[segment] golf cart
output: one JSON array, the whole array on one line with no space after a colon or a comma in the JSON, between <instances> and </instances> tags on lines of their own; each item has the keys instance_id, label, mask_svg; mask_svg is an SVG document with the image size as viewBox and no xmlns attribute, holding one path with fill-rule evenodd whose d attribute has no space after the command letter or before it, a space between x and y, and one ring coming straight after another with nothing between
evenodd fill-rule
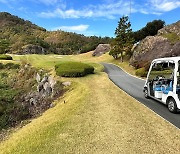
<instances>
[{"instance_id":1,"label":"golf cart","mask_svg":"<svg viewBox=\"0 0 180 154\"><path fill-rule=\"evenodd\" d=\"M180 57L171 57L169 58L162 58L153 60L150 67L147 77L144 87L144 94L145 98L152 98L165 104L166 104L170 112L176 113L180 108Z\"/></svg>"}]
</instances>

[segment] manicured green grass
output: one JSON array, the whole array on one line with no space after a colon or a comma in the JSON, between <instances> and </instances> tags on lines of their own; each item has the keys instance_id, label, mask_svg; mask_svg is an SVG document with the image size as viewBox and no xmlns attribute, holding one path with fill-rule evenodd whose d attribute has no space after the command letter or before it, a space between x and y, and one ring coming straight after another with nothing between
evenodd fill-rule
<instances>
[{"instance_id":1,"label":"manicured green grass","mask_svg":"<svg viewBox=\"0 0 180 154\"><path fill-rule=\"evenodd\" d=\"M93 74L94 72L94 67L90 65L80 62L65 62L55 65L55 69L56 73L58 76L67 77L82 77L88 74Z\"/></svg>"}]
</instances>

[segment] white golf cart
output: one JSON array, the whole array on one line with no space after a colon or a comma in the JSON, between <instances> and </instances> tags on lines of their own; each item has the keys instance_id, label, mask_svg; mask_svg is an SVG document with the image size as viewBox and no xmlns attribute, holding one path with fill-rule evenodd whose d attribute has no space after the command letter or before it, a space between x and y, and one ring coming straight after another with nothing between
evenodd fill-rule
<instances>
[{"instance_id":1,"label":"white golf cart","mask_svg":"<svg viewBox=\"0 0 180 154\"><path fill-rule=\"evenodd\" d=\"M176 113L180 108L180 62L180 57L171 57L169 58L162 58L153 60L150 67L147 77L144 87L144 96L147 98L151 97L152 98L163 103L167 105L170 112Z\"/></svg>"}]
</instances>

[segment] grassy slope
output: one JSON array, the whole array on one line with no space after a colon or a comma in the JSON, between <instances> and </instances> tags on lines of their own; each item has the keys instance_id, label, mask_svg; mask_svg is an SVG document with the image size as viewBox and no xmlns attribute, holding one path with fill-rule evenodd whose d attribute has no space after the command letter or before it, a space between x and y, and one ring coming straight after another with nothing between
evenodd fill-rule
<instances>
[{"instance_id":1,"label":"grassy slope","mask_svg":"<svg viewBox=\"0 0 180 154\"><path fill-rule=\"evenodd\" d=\"M126 61L122 63L120 61L116 60L113 59L111 55L110 57L108 53L103 55L104 56L96 57L92 57L92 52L89 52L84 54L71 56L62 55L56 56L58 55L40 55L42 56L36 55L27 55L23 56L19 55L15 56L13 54L13 59L16 61L21 61L21 60L29 62L35 66L36 67L42 68L51 69L54 65L63 61L80 61L89 63L96 62L107 62L115 64L121 67L128 72L133 75L135 75L135 71L133 67L130 67L127 61Z\"/></svg>"},{"instance_id":2,"label":"grassy slope","mask_svg":"<svg viewBox=\"0 0 180 154\"><path fill-rule=\"evenodd\" d=\"M70 91L64 97L64 98L57 101L57 105L47 111L40 117L36 119L10 136L8 140L0 144L1 153L38 153L36 154L45 153L122 153L180 153L180 141L179 143L180 131L159 117L115 86L107 77L105 73L99 72L102 68L102 66L95 64L97 73L94 75L90 75L86 77L73 79L62 79L60 80L74 81ZM70 59L78 60L82 58L86 61L90 62L95 61L105 61L107 55L93 59L84 55L78 56L71 56ZM64 99L67 103L63 103Z\"/></svg>"}]
</instances>

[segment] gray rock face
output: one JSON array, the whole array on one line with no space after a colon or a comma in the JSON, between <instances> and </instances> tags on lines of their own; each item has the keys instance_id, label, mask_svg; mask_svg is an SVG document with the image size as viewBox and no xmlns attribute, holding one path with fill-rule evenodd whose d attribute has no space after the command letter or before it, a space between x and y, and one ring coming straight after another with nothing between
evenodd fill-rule
<instances>
[{"instance_id":1,"label":"gray rock face","mask_svg":"<svg viewBox=\"0 0 180 154\"><path fill-rule=\"evenodd\" d=\"M142 40L138 45L134 47L133 51L133 55L130 61L130 64L135 67L137 68L144 67L148 67L152 60L153 60L157 58L168 57L176 56L180 56L180 41L175 41L173 44L169 39L164 37L164 34L170 34L170 36L173 32L177 37L180 36L180 21L176 23L165 27L158 31L158 35L154 36L149 36Z\"/></svg>"},{"instance_id":2,"label":"gray rock face","mask_svg":"<svg viewBox=\"0 0 180 154\"><path fill-rule=\"evenodd\" d=\"M53 92L54 86L56 83L56 82L53 78L53 77L45 75L42 79L42 81L40 76L39 73L37 73L36 79L38 83L37 89L37 93L38 92L42 95L46 97L46 96L50 96Z\"/></svg>"},{"instance_id":3,"label":"gray rock face","mask_svg":"<svg viewBox=\"0 0 180 154\"><path fill-rule=\"evenodd\" d=\"M48 52L42 47L37 45L33 45L29 44L29 45L24 46L20 52L17 54L45 54Z\"/></svg>"},{"instance_id":4,"label":"gray rock face","mask_svg":"<svg viewBox=\"0 0 180 154\"><path fill-rule=\"evenodd\" d=\"M99 44L93 53L92 56L100 56L107 52L109 52L111 48L110 45L111 44Z\"/></svg>"}]
</instances>

